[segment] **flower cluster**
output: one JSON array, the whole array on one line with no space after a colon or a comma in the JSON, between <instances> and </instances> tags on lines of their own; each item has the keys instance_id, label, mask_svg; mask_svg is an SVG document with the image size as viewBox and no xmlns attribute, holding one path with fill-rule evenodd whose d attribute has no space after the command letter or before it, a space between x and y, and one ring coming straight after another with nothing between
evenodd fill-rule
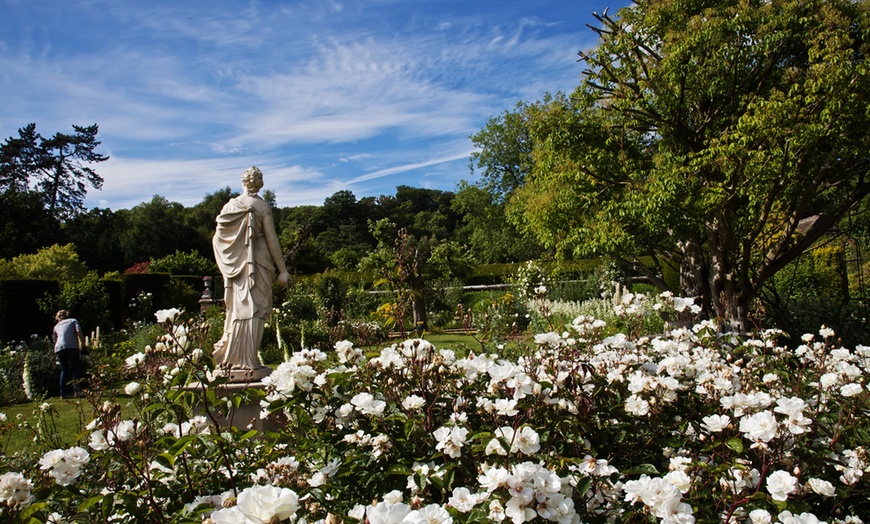
<instances>
[{"instance_id":1,"label":"flower cluster","mask_svg":"<svg viewBox=\"0 0 870 524\"><path fill-rule=\"evenodd\" d=\"M12 508L26 508L30 503L32 499L31 493L33 488L32 482L24 477L21 473L15 472L7 472L0 476L0 503Z\"/></svg>"},{"instance_id":2,"label":"flower cluster","mask_svg":"<svg viewBox=\"0 0 870 524\"><path fill-rule=\"evenodd\" d=\"M32 490L25 476L6 473L0 482L6 512L44 496L43 521L67 511L114 522L138 522L144 514L156 522L195 524L301 522L323 524L340 521L374 524L424 523L629 522L756 524L799 523L859 524L870 511L870 453L865 425L870 409L870 347L839 348L828 329L803 337L799 348L785 347L778 331L765 331L752 338L720 333L708 322L651 336L609 332L603 322L588 315L535 336L531 345L508 350L496 347L479 352L441 348L417 338L370 351L341 341L331 351L308 349L295 353L264 380L264 387L236 393L219 381L208 383L209 357L190 358L193 342L171 357L181 371L176 375L153 364L154 352L133 359L130 415L114 402L102 404L89 430L91 456L81 448L50 451L38 463L47 474L30 480L45 487L49 481L76 489ZM244 402L260 413L263 430L232 426L231 414ZM622 306L648 308L651 303L633 298ZM193 388L183 380L186 372L204 382Z\"/></svg>"},{"instance_id":3,"label":"flower cluster","mask_svg":"<svg viewBox=\"0 0 870 524\"><path fill-rule=\"evenodd\" d=\"M39 461L40 468L48 473L55 481L59 486L68 486L74 483L78 477L82 474L84 466L90 461L90 455L86 450L80 447L73 447L65 450L57 449L46 453Z\"/></svg>"}]
</instances>

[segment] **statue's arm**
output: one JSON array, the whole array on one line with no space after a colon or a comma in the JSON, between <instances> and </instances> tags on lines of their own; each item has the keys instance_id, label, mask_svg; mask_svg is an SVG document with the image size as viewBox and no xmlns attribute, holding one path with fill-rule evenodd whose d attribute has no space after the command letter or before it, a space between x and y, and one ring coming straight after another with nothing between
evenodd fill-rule
<instances>
[{"instance_id":1,"label":"statue's arm","mask_svg":"<svg viewBox=\"0 0 870 524\"><path fill-rule=\"evenodd\" d=\"M283 287L288 287L290 277L285 264L279 242L275 230L273 217L271 211L264 214L263 221L263 228L269 251L276 266L279 272L278 279L279 284Z\"/></svg>"}]
</instances>

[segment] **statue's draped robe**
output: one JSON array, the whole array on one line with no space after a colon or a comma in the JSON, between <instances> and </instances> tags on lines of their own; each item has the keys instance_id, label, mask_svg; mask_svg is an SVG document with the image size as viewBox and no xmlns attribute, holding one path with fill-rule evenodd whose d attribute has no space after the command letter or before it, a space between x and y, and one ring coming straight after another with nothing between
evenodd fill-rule
<instances>
[{"instance_id":1,"label":"statue's draped robe","mask_svg":"<svg viewBox=\"0 0 870 524\"><path fill-rule=\"evenodd\" d=\"M263 214L272 212L267 206L247 205L235 197L225 205L217 218L217 227L212 241L216 262L224 278L225 290L226 318L223 336L215 345L214 358L217 365L234 369L257 369L262 367L258 357L258 349L262 338L265 323L272 311L272 290L275 268L263 230Z\"/></svg>"}]
</instances>

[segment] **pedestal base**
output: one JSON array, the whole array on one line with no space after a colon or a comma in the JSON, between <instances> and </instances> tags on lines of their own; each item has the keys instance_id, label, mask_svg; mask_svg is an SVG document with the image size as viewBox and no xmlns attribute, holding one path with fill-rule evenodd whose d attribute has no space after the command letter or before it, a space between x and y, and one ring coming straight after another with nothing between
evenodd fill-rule
<instances>
[{"instance_id":1,"label":"pedestal base","mask_svg":"<svg viewBox=\"0 0 870 524\"><path fill-rule=\"evenodd\" d=\"M233 368L227 369L223 368L219 368L214 371L214 377L228 377L230 384L243 384L260 383L263 378L270 375L273 371L270 367L261 365L259 368L251 369L241 369Z\"/></svg>"},{"instance_id":2,"label":"pedestal base","mask_svg":"<svg viewBox=\"0 0 870 524\"><path fill-rule=\"evenodd\" d=\"M218 417L218 423L223 427L235 427L242 430L253 429L259 431L275 431L279 429L279 425L272 419L264 420L260 418L261 407L257 398L252 402L241 402L237 407L233 407L226 417ZM250 389L265 390L266 386L263 382L230 382L218 386L219 394L224 394L228 397L232 398L242 392ZM196 383L182 388L188 390L197 390L201 388L200 384ZM194 413L199 414L204 410L203 405L194 406Z\"/></svg>"}]
</instances>

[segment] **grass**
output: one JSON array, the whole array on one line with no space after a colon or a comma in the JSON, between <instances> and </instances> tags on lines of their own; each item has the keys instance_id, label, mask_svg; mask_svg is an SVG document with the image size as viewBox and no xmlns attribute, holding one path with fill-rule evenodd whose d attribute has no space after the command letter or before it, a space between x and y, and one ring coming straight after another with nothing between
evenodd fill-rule
<instances>
[{"instance_id":1,"label":"grass","mask_svg":"<svg viewBox=\"0 0 870 524\"><path fill-rule=\"evenodd\" d=\"M0 412L6 415L7 420L0 424L0 451L7 455L19 453L35 453L80 444L79 437L85 426L94 418L92 405L84 398L67 399L51 398L46 400L4 407L0 408Z\"/></svg>"}]
</instances>

